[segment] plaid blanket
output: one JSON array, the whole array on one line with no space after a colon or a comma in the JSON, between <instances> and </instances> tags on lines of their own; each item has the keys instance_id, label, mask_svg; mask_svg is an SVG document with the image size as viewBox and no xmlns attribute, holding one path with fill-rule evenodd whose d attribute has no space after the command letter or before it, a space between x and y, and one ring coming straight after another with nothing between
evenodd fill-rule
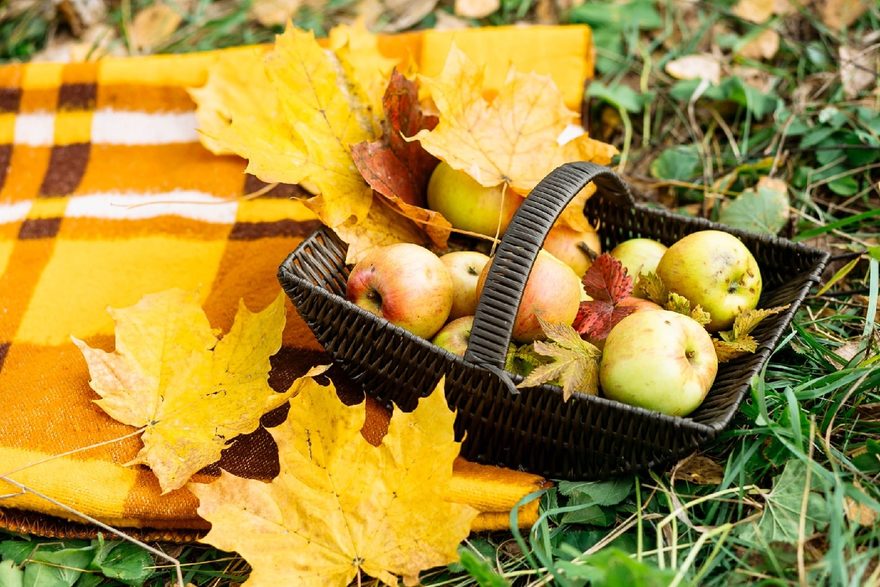
<instances>
[{"instance_id":1,"label":"plaid blanket","mask_svg":"<svg viewBox=\"0 0 880 587\"><path fill-rule=\"evenodd\" d=\"M4 408L0 430L0 474L33 490L24 492L0 479L0 528L56 535L82 534L91 530L62 520L82 521L70 508L117 527L158 529L160 538L176 536L162 529L202 529L207 525L195 514L196 500L185 488L162 496L154 476L145 468L123 466L139 451L140 441L131 428L113 420L95 406L86 363L69 338L75 336L96 347L113 350L113 324L106 308L132 305L145 294L175 287L198 291L213 326L228 331L240 298L252 309L264 308L277 295L276 266L319 222L295 197L300 195L296 186L269 187L244 172L244 160L212 155L198 143L193 103L184 88L204 84L207 68L219 53L106 60L91 63L10 65L0 68L0 404ZM459 44L476 56L492 55L490 66L501 72L509 57L498 48L537 45L542 48L522 57L557 77L570 101L579 103L583 81L591 72L589 29L579 27L456 32ZM546 483L539 477L460 461L448 499L473 504L483 512L476 529L507 527L509 511L520 498ZM278 470L277 451L267 429L286 417L286 406L264 417L260 429L231 443L218 464L199 473L200 481L218 473L220 467L243 477L270 479ZM306 326L291 307L281 352L273 358L270 385L280 390L311 365L326 359ZM441 64L452 36L435 32L382 39L383 52L414 57L426 70ZM388 414L372 404L368 425L381 430ZM525 524L535 520L537 505L520 515Z\"/></svg>"}]
</instances>

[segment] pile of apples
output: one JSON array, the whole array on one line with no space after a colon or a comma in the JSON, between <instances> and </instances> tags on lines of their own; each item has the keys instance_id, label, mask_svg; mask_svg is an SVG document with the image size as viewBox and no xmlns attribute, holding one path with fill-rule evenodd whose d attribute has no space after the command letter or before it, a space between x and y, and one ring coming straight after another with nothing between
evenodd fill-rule
<instances>
[{"instance_id":1,"label":"pile of apples","mask_svg":"<svg viewBox=\"0 0 880 587\"><path fill-rule=\"evenodd\" d=\"M635 307L632 313L615 325L603 341L592 341L603 350L598 373L602 394L610 399L672 415L685 416L701 405L717 374L718 362L711 334L731 327L737 314L756 308L763 284L758 264L749 250L738 238L725 232L709 230L690 234L668 247L654 240L638 238L622 242L610 252L635 280L642 274L655 272L670 291L681 295L710 314L712 320L705 327L689 316L669 311L646 299L627 297L618 305ZM352 268L347 284L348 301L455 354L464 356L481 290L490 265L490 257L480 252L467 250L450 252L440 256L419 245L402 243L373 249ZM558 224L550 231L529 275L512 330L512 341L523 346L545 337L537 317L550 324L573 324L582 301L589 300L581 280L601 246L596 231L580 233ZM523 198L481 186L467 175L440 162L428 186L428 206L442 213L457 229L492 236L503 232Z\"/></svg>"}]
</instances>

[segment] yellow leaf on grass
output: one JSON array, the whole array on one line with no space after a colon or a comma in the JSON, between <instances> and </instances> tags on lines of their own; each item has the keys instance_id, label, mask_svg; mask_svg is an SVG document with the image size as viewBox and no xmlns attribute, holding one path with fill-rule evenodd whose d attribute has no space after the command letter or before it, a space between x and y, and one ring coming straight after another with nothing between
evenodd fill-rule
<instances>
[{"instance_id":1,"label":"yellow leaf on grass","mask_svg":"<svg viewBox=\"0 0 880 587\"><path fill-rule=\"evenodd\" d=\"M232 438L255 431L262 415L286 402L291 392L277 393L268 386L269 357L279 351L286 315L283 294L261 312L252 313L241 302L230 332L219 341L204 312L195 293L174 289L144 296L135 306L109 310L116 324L116 349L111 353L90 347L81 340L73 339L88 363L92 387L102 398L95 402L113 418L128 425L145 428L142 437L144 446L131 464L147 464L158 477L163 493L180 488L200 469L219 460L221 451Z\"/></svg>"},{"instance_id":2,"label":"yellow leaf on grass","mask_svg":"<svg viewBox=\"0 0 880 587\"><path fill-rule=\"evenodd\" d=\"M420 571L457 560L457 546L467 535L477 510L445 500L452 477L453 462L460 449L453 436L454 415L447 407L441 384L410 413L395 412L380 446L373 446L360 434L365 420L365 405L344 406L332 386L323 387L307 376L294 383L295 394L286 423L270 430L279 448L280 474L270 483L239 478L224 472L215 483L188 485L200 502L198 513L212 524L211 531L201 540L223 550L239 552L253 568L246 586L278 585L280 580L289 585L344 587L363 573L394 586L401 575L409 585L417 580Z\"/></svg>"},{"instance_id":3,"label":"yellow leaf on grass","mask_svg":"<svg viewBox=\"0 0 880 587\"><path fill-rule=\"evenodd\" d=\"M422 130L414 138L419 140L425 149L454 168L465 171L480 184L490 187L506 183L520 194L526 194L550 171L564 162L576 160L592 160L606 165L617 151L611 146L583 135L561 146L557 139L568 126L577 122L578 116L566 107L561 93L550 77L511 69L497 96L490 101L483 96L484 72L454 45L450 49L443 71L435 78L421 77L439 111L439 124L432 130Z\"/></svg>"},{"instance_id":4,"label":"yellow leaf on grass","mask_svg":"<svg viewBox=\"0 0 880 587\"><path fill-rule=\"evenodd\" d=\"M182 21L182 16L175 10L166 4L158 2L138 12L131 25L129 32L132 45L136 50L148 52L167 41L176 30Z\"/></svg>"}]
</instances>

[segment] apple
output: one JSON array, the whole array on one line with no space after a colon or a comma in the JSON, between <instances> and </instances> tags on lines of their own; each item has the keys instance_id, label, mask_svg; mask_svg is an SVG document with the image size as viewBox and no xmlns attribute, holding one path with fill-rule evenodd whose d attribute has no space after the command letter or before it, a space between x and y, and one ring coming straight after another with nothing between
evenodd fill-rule
<instances>
[{"instance_id":1,"label":"apple","mask_svg":"<svg viewBox=\"0 0 880 587\"><path fill-rule=\"evenodd\" d=\"M645 273L655 272L661 258L665 253L668 247L657 241L645 238L633 238L618 244L609 254L615 258L627 269L627 273L632 277L634 284L640 274Z\"/></svg>"},{"instance_id":2,"label":"apple","mask_svg":"<svg viewBox=\"0 0 880 587\"><path fill-rule=\"evenodd\" d=\"M718 369L718 361L710 335L699 323L687 316L666 310L636 312L625 318L614 327L606 339L600 366L600 385L605 396L613 400L675 416L683 416L691 413L701 404L713 383Z\"/></svg>"},{"instance_id":3,"label":"apple","mask_svg":"<svg viewBox=\"0 0 880 587\"><path fill-rule=\"evenodd\" d=\"M685 297L693 304L698 304L711 315L711 321L706 328L711 332L729 328L738 314L756 307L762 291L762 279L759 267L754 257L740 239L726 232L714 230L705 230L688 235L673 244L663 256L657 267L657 273L669 290Z\"/></svg>"},{"instance_id":4,"label":"apple","mask_svg":"<svg viewBox=\"0 0 880 587\"><path fill-rule=\"evenodd\" d=\"M458 318L449 322L435 335L431 341L434 344L452 353L460 356L464 356L469 340L474 319L473 315Z\"/></svg>"},{"instance_id":5,"label":"apple","mask_svg":"<svg viewBox=\"0 0 880 587\"><path fill-rule=\"evenodd\" d=\"M544 321L551 323L572 324L577 314L581 298L582 286L579 276L567 265L545 250L540 250L526 283L520 304L513 324L512 338L519 343L528 343L545 337L537 318L540 316ZM491 264L487 264L480 276L478 284L478 295L480 295Z\"/></svg>"},{"instance_id":6,"label":"apple","mask_svg":"<svg viewBox=\"0 0 880 587\"><path fill-rule=\"evenodd\" d=\"M563 225L556 225L549 232L543 244L543 248L571 267L577 275L583 276L592 264L593 259L587 252L586 248L597 255L601 253L601 245L598 233L595 230L580 232Z\"/></svg>"},{"instance_id":7,"label":"apple","mask_svg":"<svg viewBox=\"0 0 880 587\"><path fill-rule=\"evenodd\" d=\"M445 264L431 251L418 245L407 243L399 243L371 250L353 267L347 282L346 298L360 307L423 338L430 338L444 325L452 307L453 299L453 281Z\"/></svg>"},{"instance_id":8,"label":"apple","mask_svg":"<svg viewBox=\"0 0 880 587\"><path fill-rule=\"evenodd\" d=\"M492 237L503 233L524 198L508 187L505 191L502 186L484 187L464 171L455 170L445 162L441 161L434 170L428 183L427 194L428 207L440 213L457 229L481 234Z\"/></svg>"},{"instance_id":9,"label":"apple","mask_svg":"<svg viewBox=\"0 0 880 587\"><path fill-rule=\"evenodd\" d=\"M453 303L448 319L453 319L475 314L477 303L477 285L480 274L489 261L489 256L473 251L455 251L439 257L446 266L453 281Z\"/></svg>"}]
</instances>

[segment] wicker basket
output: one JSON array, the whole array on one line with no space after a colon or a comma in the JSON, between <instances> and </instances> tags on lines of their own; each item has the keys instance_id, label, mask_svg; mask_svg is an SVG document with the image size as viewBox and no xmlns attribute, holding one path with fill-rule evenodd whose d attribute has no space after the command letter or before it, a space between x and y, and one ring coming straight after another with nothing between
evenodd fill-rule
<instances>
[{"instance_id":1,"label":"wicker basket","mask_svg":"<svg viewBox=\"0 0 880 587\"><path fill-rule=\"evenodd\" d=\"M737 231L713 223L635 204L627 186L609 169L590 163L571 163L554 170L532 192L518 210L497 249L476 314L468 349L464 358L452 354L349 303L344 296L349 270L344 263L346 247L331 231L322 228L303 242L280 266L278 278L304 320L341 368L378 400L410 410L445 374L447 402L457 411L456 434L463 439L462 455L474 461L522 469L554 478L593 479L651 467L682 456L718 434L729 423L756 373L760 370L811 286L817 281L828 257L827 253L777 238ZM561 388L549 385L516 391L520 377L503 370L512 324L528 274L547 233L567 203L591 180L599 190L587 203L584 213L594 226L599 226L605 251L632 237L648 237L670 244L689 233L710 228L725 230L740 237L757 259L765 282L760 307L791 305L786 312L767 318L752 334L759 342L758 352L721 365L714 384L703 404L688 417L673 417L598 397L578 395L563 403Z\"/></svg>"}]
</instances>

